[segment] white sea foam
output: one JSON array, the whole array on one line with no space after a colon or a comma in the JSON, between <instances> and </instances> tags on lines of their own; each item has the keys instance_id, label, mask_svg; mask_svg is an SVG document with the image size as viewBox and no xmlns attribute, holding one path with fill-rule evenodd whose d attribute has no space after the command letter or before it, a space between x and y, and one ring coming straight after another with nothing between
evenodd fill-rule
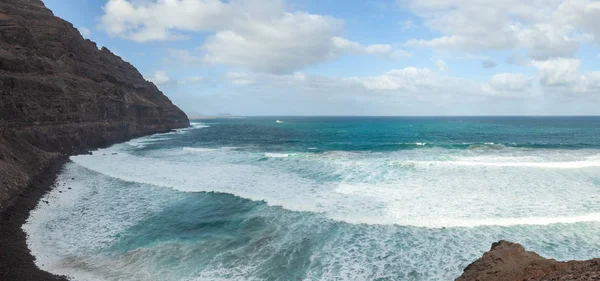
<instances>
[{"instance_id":1,"label":"white sea foam","mask_svg":"<svg viewBox=\"0 0 600 281\"><path fill-rule=\"evenodd\" d=\"M440 155L441 148L426 155L411 151L384 154L345 152L328 152L320 154L302 154L292 158L289 153L263 153L264 157L278 159L282 161L254 162L261 158L252 152L234 152L226 149L184 148L184 152L197 152L201 153L174 154L171 150L158 150L152 159L129 154L116 147L70 158L75 162L87 168L118 179L170 188L187 192L217 192L228 193L292 210L322 213L330 218L353 223L406 225L424 227L466 227L488 225L545 224L596 221L600 208L596 203L600 198L600 191L593 179L598 172L599 161L587 158L585 152L574 152L575 156L551 155L534 155L526 151L510 152L514 155ZM429 159L433 157L446 160L413 160L417 158ZM579 157L577 161L556 161L564 158L571 159ZM218 157L208 155L204 152L219 152Z\"/></svg>"},{"instance_id":2,"label":"white sea foam","mask_svg":"<svg viewBox=\"0 0 600 281\"><path fill-rule=\"evenodd\" d=\"M132 140L128 141L127 144L138 148L142 148L147 146L147 145L161 142L166 141L171 139L171 138L164 136L152 136L148 137L145 137Z\"/></svg>"},{"instance_id":3,"label":"white sea foam","mask_svg":"<svg viewBox=\"0 0 600 281\"><path fill-rule=\"evenodd\" d=\"M31 214L23 228L28 235L27 243L30 250L35 253L37 266L44 270L63 275L77 276L77 281L84 281L107 280L91 270L98 265L99 260L91 256L99 250L110 247L121 232L153 213L160 211L160 205L169 200L163 196L157 196L151 187L125 187L111 188L117 184L114 179L101 176L91 172L74 163L69 163L58 178L54 189L42 198L50 204L41 203Z\"/></svg>"},{"instance_id":4,"label":"white sea foam","mask_svg":"<svg viewBox=\"0 0 600 281\"><path fill-rule=\"evenodd\" d=\"M240 150L195 148L162 149L133 155L125 144L97 151L90 155L74 156L58 180L59 188L45 196L51 204L40 204L24 227L29 237L28 244L42 269L75 277L77 281L86 280L250 280L268 268L269 263L302 252L307 245L318 244L311 250L304 280L355 280L392 279L445 280L459 275L462 268L489 248L489 243L502 239L518 240L543 255L559 259L583 259L600 255L600 239L597 234L600 229L600 192L597 181L599 170L594 166L558 170L553 166L490 166L485 163L540 163L595 162L598 151L546 151L510 150L488 154L484 152L459 152L441 149L404 151L384 154L351 152L295 153L297 157L280 157L275 161L263 161L266 153ZM179 204L177 198L203 191L228 193L297 212L291 212L276 208L263 208L250 213L278 226L268 233L234 249L204 256L215 244L164 241L110 255L97 250L113 247L122 232L143 219L159 215L163 206ZM206 256L209 262L200 267L194 258ZM475 165L460 165L455 162L479 163ZM161 267L166 258L170 267ZM557 248L547 246L559 242Z\"/></svg>"},{"instance_id":5,"label":"white sea foam","mask_svg":"<svg viewBox=\"0 0 600 281\"><path fill-rule=\"evenodd\" d=\"M189 131L192 130L205 128L210 127L210 126L204 123L196 123L192 122L188 128L176 129L175 132L181 134L179 133L184 133Z\"/></svg>"},{"instance_id":6,"label":"white sea foam","mask_svg":"<svg viewBox=\"0 0 600 281\"><path fill-rule=\"evenodd\" d=\"M398 143L396 144L403 145L409 145L424 146L428 144L424 142L422 142L406 143L400 142L402 143Z\"/></svg>"},{"instance_id":7,"label":"white sea foam","mask_svg":"<svg viewBox=\"0 0 600 281\"><path fill-rule=\"evenodd\" d=\"M583 161L561 162L548 162L544 163L536 162L507 162L503 163L491 162L478 162L456 161L443 162L444 165L478 166L497 167L522 167L543 168L566 169L577 169L595 167L600 167L600 161ZM441 163L429 162L432 164L439 164Z\"/></svg>"},{"instance_id":8,"label":"white sea foam","mask_svg":"<svg viewBox=\"0 0 600 281\"><path fill-rule=\"evenodd\" d=\"M173 135L186 133L192 130L206 128L211 127L203 123L191 123L189 128L177 129L175 131L171 132L152 135L131 140L125 143L131 146L139 148L143 148L150 144L153 144L170 140Z\"/></svg>"},{"instance_id":9,"label":"white sea foam","mask_svg":"<svg viewBox=\"0 0 600 281\"><path fill-rule=\"evenodd\" d=\"M293 154L285 153L270 153L266 152L268 153L264 153L265 157L272 158L286 158Z\"/></svg>"}]
</instances>

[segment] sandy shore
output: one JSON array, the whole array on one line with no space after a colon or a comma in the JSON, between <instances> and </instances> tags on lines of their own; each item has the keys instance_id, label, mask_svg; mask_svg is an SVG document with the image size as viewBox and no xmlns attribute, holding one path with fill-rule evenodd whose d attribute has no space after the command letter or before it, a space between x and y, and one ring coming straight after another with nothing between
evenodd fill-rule
<instances>
[{"instance_id":1,"label":"sandy shore","mask_svg":"<svg viewBox=\"0 0 600 281\"><path fill-rule=\"evenodd\" d=\"M53 275L38 268L34 263L35 257L32 256L26 242L26 235L22 228L28 217L30 212L39 204L44 204L40 199L49 191L54 187L54 183L64 164L68 162L68 156L61 156L56 159L37 176L22 194L13 200L6 209L0 211L0 280L9 280L13 281L22 280L32 281L45 280L67 280L66 277Z\"/></svg>"}]
</instances>

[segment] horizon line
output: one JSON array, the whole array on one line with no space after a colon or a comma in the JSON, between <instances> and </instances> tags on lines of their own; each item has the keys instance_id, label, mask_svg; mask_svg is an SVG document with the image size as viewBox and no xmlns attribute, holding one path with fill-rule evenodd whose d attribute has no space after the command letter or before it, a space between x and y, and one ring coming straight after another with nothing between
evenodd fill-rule
<instances>
[{"instance_id":1,"label":"horizon line","mask_svg":"<svg viewBox=\"0 0 600 281\"><path fill-rule=\"evenodd\" d=\"M214 118L224 118L247 117L600 117L600 113L599 115L201 115L197 117Z\"/></svg>"}]
</instances>

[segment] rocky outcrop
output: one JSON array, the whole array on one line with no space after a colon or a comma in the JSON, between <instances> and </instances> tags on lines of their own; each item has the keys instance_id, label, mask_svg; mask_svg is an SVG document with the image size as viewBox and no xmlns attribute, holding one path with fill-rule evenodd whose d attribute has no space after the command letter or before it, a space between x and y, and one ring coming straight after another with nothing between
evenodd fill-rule
<instances>
[{"instance_id":1,"label":"rocky outcrop","mask_svg":"<svg viewBox=\"0 0 600 281\"><path fill-rule=\"evenodd\" d=\"M455 280L459 281L536 281L540 280L565 281L577 281L600 280L600 259L596 259L585 261L579 261L559 262L553 259L546 259L533 252L526 251L520 244L504 241L500 241L493 244L490 251L484 253L483 257L474 262L465 268L463 275Z\"/></svg>"},{"instance_id":2,"label":"rocky outcrop","mask_svg":"<svg viewBox=\"0 0 600 281\"><path fill-rule=\"evenodd\" d=\"M57 17L39 0L1 0L0 5L0 210L4 209L10 200L20 193L33 177L59 155L78 153L97 147L143 135L189 126L188 118L153 84L149 82L131 65L104 47L99 50L94 42L84 39L70 23Z\"/></svg>"}]
</instances>

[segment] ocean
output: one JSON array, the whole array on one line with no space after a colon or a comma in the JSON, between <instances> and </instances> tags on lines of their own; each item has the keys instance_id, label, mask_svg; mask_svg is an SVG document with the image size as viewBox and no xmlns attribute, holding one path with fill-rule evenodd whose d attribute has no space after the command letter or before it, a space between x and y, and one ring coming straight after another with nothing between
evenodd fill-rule
<instances>
[{"instance_id":1,"label":"ocean","mask_svg":"<svg viewBox=\"0 0 600 281\"><path fill-rule=\"evenodd\" d=\"M544 256L560 260L587 259L600 255L600 117L250 117L196 121L191 128L141 138L95 151L90 155L73 156L57 180L57 186L32 213L24 228L28 236L28 245L39 267L53 273L67 275L79 280L452 280L500 239L518 242Z\"/></svg>"}]
</instances>

